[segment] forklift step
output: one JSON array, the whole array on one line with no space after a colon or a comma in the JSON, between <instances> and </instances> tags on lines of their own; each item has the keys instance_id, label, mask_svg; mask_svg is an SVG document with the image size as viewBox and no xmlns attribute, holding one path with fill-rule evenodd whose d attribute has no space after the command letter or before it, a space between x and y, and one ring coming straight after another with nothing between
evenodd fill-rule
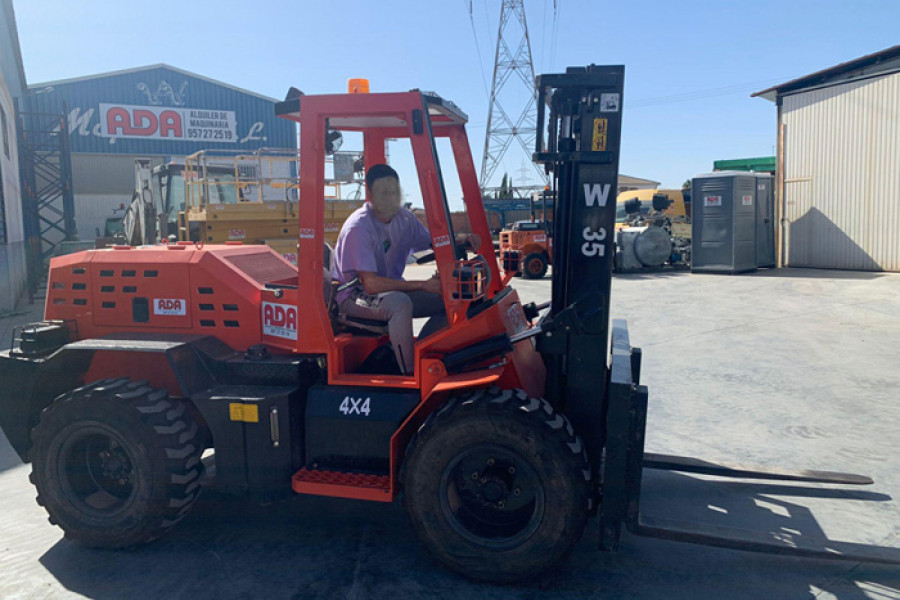
<instances>
[{"instance_id":1,"label":"forklift step","mask_svg":"<svg viewBox=\"0 0 900 600\"><path fill-rule=\"evenodd\" d=\"M789 481L851 485L871 485L874 481L867 476L845 473L828 471L802 470L794 471L778 468L743 465L729 465L707 461L695 458L653 453L644 453L643 467L649 469L688 472L722 477Z\"/></svg>"},{"instance_id":2,"label":"forklift step","mask_svg":"<svg viewBox=\"0 0 900 600\"><path fill-rule=\"evenodd\" d=\"M298 493L386 502L390 502L394 499L391 493L390 478L385 475L319 470L311 470L303 467L292 476L292 489Z\"/></svg>"}]
</instances>

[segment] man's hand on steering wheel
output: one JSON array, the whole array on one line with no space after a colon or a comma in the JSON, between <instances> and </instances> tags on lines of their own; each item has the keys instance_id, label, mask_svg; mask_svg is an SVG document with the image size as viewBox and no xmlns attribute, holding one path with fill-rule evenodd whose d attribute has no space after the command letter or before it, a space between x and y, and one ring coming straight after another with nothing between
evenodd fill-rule
<instances>
[{"instance_id":1,"label":"man's hand on steering wheel","mask_svg":"<svg viewBox=\"0 0 900 600\"><path fill-rule=\"evenodd\" d=\"M442 290L440 280L437 274L436 274L431 278L422 282L422 287L423 291L432 293L437 294L441 294Z\"/></svg>"}]
</instances>

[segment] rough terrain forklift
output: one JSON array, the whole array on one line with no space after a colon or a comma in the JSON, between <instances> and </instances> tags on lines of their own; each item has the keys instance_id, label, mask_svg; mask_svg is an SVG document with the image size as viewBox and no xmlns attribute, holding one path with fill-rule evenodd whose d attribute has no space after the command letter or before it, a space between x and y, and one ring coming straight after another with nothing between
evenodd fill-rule
<instances>
[{"instance_id":1,"label":"rough terrain forklift","mask_svg":"<svg viewBox=\"0 0 900 600\"><path fill-rule=\"evenodd\" d=\"M553 258L552 222L548 221L547 200L550 194L547 189L533 195L530 200L531 221L517 221L501 230L499 237L499 260L504 272L522 276L529 279L540 279L544 277ZM540 219L536 218L535 204L537 196L541 199L542 209Z\"/></svg>"},{"instance_id":2,"label":"rough terrain forklift","mask_svg":"<svg viewBox=\"0 0 900 600\"><path fill-rule=\"evenodd\" d=\"M599 516L602 549L616 549L622 524L635 534L736 548L835 559L898 562L897 550L818 541L787 534L754 537L642 519L639 509L641 474L644 467L730 476L853 484L872 483L867 477L834 473L739 470L692 459L643 453L648 388L640 385L641 352L630 346L625 322L614 321L610 332L609 303L624 68L591 66L538 77L538 134L535 158L551 172L557 196L552 300L548 306L522 305L515 290L502 285L465 130L466 114L435 94L420 92L290 96L275 107L278 115L301 124L299 259L295 268L266 246L172 244L141 248L122 246L59 257L51 261L44 321L19 329L13 349L0 357L0 424L21 458L32 462L38 501L70 538L96 547L126 547L158 538L184 517L199 494L204 448L214 448L215 482L218 487L262 501L295 492L389 503L402 495L414 527L427 549L443 564L471 578L500 583L532 577L564 559L581 536L591 515ZM414 376L387 375L375 359L389 342L383 323L340 318L334 309L323 240L326 141L335 130L363 132L366 166L385 162L386 138L410 140L448 318L443 328L416 342ZM473 255L456 246L435 141L449 138L473 232L483 240Z\"/></svg>"}]
</instances>

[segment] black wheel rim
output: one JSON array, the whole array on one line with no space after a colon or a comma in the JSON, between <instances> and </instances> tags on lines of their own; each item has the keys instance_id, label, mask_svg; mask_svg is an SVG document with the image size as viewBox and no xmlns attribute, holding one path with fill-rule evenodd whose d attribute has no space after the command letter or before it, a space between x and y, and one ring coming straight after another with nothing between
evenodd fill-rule
<instances>
[{"instance_id":1,"label":"black wheel rim","mask_svg":"<svg viewBox=\"0 0 900 600\"><path fill-rule=\"evenodd\" d=\"M442 474L440 489L440 503L443 514L452 528L465 539L480 546L501 550L517 546L529 538L539 527L544 511L544 492L541 480L533 467L523 458L509 449L494 444L483 444L468 448L455 457L445 468Z\"/></svg>"},{"instance_id":2,"label":"black wheel rim","mask_svg":"<svg viewBox=\"0 0 900 600\"><path fill-rule=\"evenodd\" d=\"M71 505L83 512L97 517L108 516L118 513L130 504L135 494L137 479L137 472L132 455L127 446L115 432L98 424L79 427L69 435L61 446L57 459L57 476L63 493Z\"/></svg>"}]
</instances>

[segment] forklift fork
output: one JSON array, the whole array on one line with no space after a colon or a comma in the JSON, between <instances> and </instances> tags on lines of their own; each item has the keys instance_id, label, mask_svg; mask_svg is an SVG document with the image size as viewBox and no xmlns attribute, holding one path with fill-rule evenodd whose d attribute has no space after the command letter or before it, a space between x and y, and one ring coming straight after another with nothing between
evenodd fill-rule
<instances>
[{"instance_id":1,"label":"forklift fork","mask_svg":"<svg viewBox=\"0 0 900 600\"><path fill-rule=\"evenodd\" d=\"M900 548L884 547L822 539L811 539L799 534L787 532L763 532L644 516L639 512L643 469L667 470L721 477L852 485L867 485L873 483L871 478L859 475L825 471L791 471L775 468L723 465L694 458L644 452L648 394L645 386L639 385L641 350L630 346L627 328L624 320L613 320L613 327L606 427L606 445L601 486L602 501L600 507L600 549L608 551L617 551L622 523L632 535L746 551L822 559L900 565Z\"/></svg>"}]
</instances>

